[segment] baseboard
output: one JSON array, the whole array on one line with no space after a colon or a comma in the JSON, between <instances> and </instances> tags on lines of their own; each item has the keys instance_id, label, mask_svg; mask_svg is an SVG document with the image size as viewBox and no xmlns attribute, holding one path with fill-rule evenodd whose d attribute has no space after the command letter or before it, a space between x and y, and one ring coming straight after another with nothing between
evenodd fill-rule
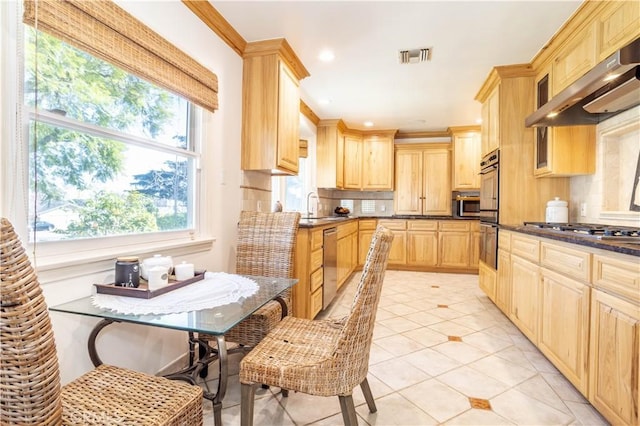
<instances>
[{"instance_id":1,"label":"baseboard","mask_svg":"<svg viewBox=\"0 0 640 426\"><path fill-rule=\"evenodd\" d=\"M189 361L189 356L188 352L186 352L171 361L155 373L158 376L163 376L180 370L188 365Z\"/></svg>"}]
</instances>

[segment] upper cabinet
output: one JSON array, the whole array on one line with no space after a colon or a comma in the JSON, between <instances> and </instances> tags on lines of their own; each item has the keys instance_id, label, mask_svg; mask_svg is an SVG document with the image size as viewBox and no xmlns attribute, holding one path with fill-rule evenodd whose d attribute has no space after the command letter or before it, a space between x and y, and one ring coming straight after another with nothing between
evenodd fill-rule
<instances>
[{"instance_id":1,"label":"upper cabinet","mask_svg":"<svg viewBox=\"0 0 640 426\"><path fill-rule=\"evenodd\" d=\"M596 45L598 54L597 61L603 60L616 51L619 47L627 44L635 39L640 31L640 2L636 1L620 1L618 2L604 2L604 11L598 15L596 22Z\"/></svg>"},{"instance_id":2,"label":"upper cabinet","mask_svg":"<svg viewBox=\"0 0 640 426\"><path fill-rule=\"evenodd\" d=\"M595 170L595 126L585 125L581 126L541 127L534 128L534 174L538 177L567 176L589 174L593 174ZM549 100L551 92L551 65L542 69L536 77L536 95L535 108L539 108Z\"/></svg>"},{"instance_id":3,"label":"upper cabinet","mask_svg":"<svg viewBox=\"0 0 640 426\"><path fill-rule=\"evenodd\" d=\"M420 145L405 144L396 146L395 173L394 212L398 214L421 215L442 215L447 216L451 214L450 150L448 145L440 144Z\"/></svg>"},{"instance_id":4,"label":"upper cabinet","mask_svg":"<svg viewBox=\"0 0 640 426\"><path fill-rule=\"evenodd\" d=\"M454 190L476 190L480 188L480 174L481 148L481 135L479 126L466 126L462 127L454 127L448 128L452 135L453 153L453 166L452 185Z\"/></svg>"},{"instance_id":5,"label":"upper cabinet","mask_svg":"<svg viewBox=\"0 0 640 426\"><path fill-rule=\"evenodd\" d=\"M345 135L344 146L344 157L345 161L344 176L344 189L361 189L362 185L362 135L355 133L349 133Z\"/></svg>"},{"instance_id":6,"label":"upper cabinet","mask_svg":"<svg viewBox=\"0 0 640 426\"><path fill-rule=\"evenodd\" d=\"M309 74L284 38L248 43L244 53L243 84L242 153L242 170L261 170L276 173L294 174L298 173L300 104L299 81Z\"/></svg>"},{"instance_id":7,"label":"upper cabinet","mask_svg":"<svg viewBox=\"0 0 640 426\"><path fill-rule=\"evenodd\" d=\"M500 105L499 101L500 97L500 88L498 84L492 91L482 105L481 112L482 123L481 130L481 157L493 151L499 147L500 140L499 127L499 123Z\"/></svg>"},{"instance_id":8,"label":"upper cabinet","mask_svg":"<svg viewBox=\"0 0 640 426\"><path fill-rule=\"evenodd\" d=\"M318 123L317 129L316 158L318 166L316 180L317 187L322 188L333 188L340 189L344 188L344 133L346 126L342 120L323 120Z\"/></svg>"},{"instance_id":9,"label":"upper cabinet","mask_svg":"<svg viewBox=\"0 0 640 426\"><path fill-rule=\"evenodd\" d=\"M376 191L389 191L393 189L394 148L394 136L397 130L363 131L347 129L342 120L323 120L318 124L317 143L317 186L321 188L331 188Z\"/></svg>"},{"instance_id":10,"label":"upper cabinet","mask_svg":"<svg viewBox=\"0 0 640 426\"><path fill-rule=\"evenodd\" d=\"M558 54L552 62L552 89L551 93L555 95L564 89L596 65L597 61L595 29L595 25L588 25L583 31L575 34Z\"/></svg>"},{"instance_id":11,"label":"upper cabinet","mask_svg":"<svg viewBox=\"0 0 640 426\"><path fill-rule=\"evenodd\" d=\"M362 190L392 190L394 177L394 137L396 130L390 131L368 132L363 134L363 145Z\"/></svg>"}]
</instances>

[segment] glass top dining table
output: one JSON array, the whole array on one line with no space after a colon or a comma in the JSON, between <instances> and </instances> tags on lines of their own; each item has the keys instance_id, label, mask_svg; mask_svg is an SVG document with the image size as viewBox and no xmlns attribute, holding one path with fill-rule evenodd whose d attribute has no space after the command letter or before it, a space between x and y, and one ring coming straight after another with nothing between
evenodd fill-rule
<instances>
[{"instance_id":1,"label":"glass top dining table","mask_svg":"<svg viewBox=\"0 0 640 426\"><path fill-rule=\"evenodd\" d=\"M218 380L216 392L204 391L204 397L213 402L214 420L216 426L222 426L222 400L226 392L228 373L228 355L233 351L241 352L248 349L241 346L227 351L224 334L270 301L275 300L281 304L284 318L288 313L285 302L280 295L297 283L297 279L263 277L259 276L242 276L258 283L258 290L250 296L234 302L211 308L168 314L147 314L141 315L125 314L95 306L93 302L93 295L50 307L50 311L100 318L90 335L88 341L89 356L96 367L102 363L96 349L96 339L101 330L111 324L123 322L186 331L189 336L189 365L180 370L165 376L170 379L183 380L196 386L198 376L205 377L210 363L214 360L218 360ZM201 335L210 335L216 342L215 347L209 344L209 338L205 338ZM196 344L199 350L197 361L194 357Z\"/></svg>"},{"instance_id":2,"label":"glass top dining table","mask_svg":"<svg viewBox=\"0 0 640 426\"><path fill-rule=\"evenodd\" d=\"M49 307L50 311L69 313L95 317L120 322L126 322L144 325L216 335L222 335L267 303L297 283L297 279L263 277L259 276L243 276L255 281L259 287L256 293L249 297L235 302L213 308L170 314L158 314L136 315L119 313L115 311L94 306L90 296Z\"/></svg>"}]
</instances>

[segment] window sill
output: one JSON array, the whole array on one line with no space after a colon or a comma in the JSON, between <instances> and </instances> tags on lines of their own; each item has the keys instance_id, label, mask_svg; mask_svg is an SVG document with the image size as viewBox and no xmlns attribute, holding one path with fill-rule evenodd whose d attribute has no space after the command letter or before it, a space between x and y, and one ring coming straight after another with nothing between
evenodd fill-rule
<instances>
[{"instance_id":1,"label":"window sill","mask_svg":"<svg viewBox=\"0 0 640 426\"><path fill-rule=\"evenodd\" d=\"M112 273L116 258L125 255L135 254L142 259L159 253L176 257L183 257L196 253L210 251L216 238L201 238L199 239L180 239L142 243L130 245L123 252L123 247L110 247L101 249L97 248L74 253L68 253L52 255L36 256L34 264L40 279L44 282L48 282L105 272Z\"/></svg>"}]
</instances>

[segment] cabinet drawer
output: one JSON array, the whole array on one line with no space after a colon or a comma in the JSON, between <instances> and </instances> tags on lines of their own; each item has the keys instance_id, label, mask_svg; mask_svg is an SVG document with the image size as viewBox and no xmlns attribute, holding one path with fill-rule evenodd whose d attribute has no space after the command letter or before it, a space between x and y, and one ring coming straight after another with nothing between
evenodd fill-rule
<instances>
[{"instance_id":1,"label":"cabinet drawer","mask_svg":"<svg viewBox=\"0 0 640 426\"><path fill-rule=\"evenodd\" d=\"M408 220L407 225L408 230L413 231L436 231L438 226L438 222L431 220Z\"/></svg>"},{"instance_id":2,"label":"cabinet drawer","mask_svg":"<svg viewBox=\"0 0 640 426\"><path fill-rule=\"evenodd\" d=\"M536 239L524 236L520 234L513 234L511 240L511 253L525 259L527 259L537 263L539 262L540 251L539 246L539 241Z\"/></svg>"},{"instance_id":3,"label":"cabinet drawer","mask_svg":"<svg viewBox=\"0 0 640 426\"><path fill-rule=\"evenodd\" d=\"M337 238L339 239L345 237L358 231L358 224L355 220L351 222L346 224L340 225L337 228Z\"/></svg>"},{"instance_id":4,"label":"cabinet drawer","mask_svg":"<svg viewBox=\"0 0 640 426\"><path fill-rule=\"evenodd\" d=\"M323 244L323 230L321 229L316 229L318 230L313 230L311 233L311 251L317 250L322 248Z\"/></svg>"},{"instance_id":5,"label":"cabinet drawer","mask_svg":"<svg viewBox=\"0 0 640 426\"><path fill-rule=\"evenodd\" d=\"M317 290L311 295L311 307L310 305L311 318L313 318L322 310L323 302L323 292L322 287Z\"/></svg>"},{"instance_id":6,"label":"cabinet drawer","mask_svg":"<svg viewBox=\"0 0 640 426\"><path fill-rule=\"evenodd\" d=\"M380 220L379 219L378 224L383 226L391 230L406 230L407 221L405 220Z\"/></svg>"},{"instance_id":7,"label":"cabinet drawer","mask_svg":"<svg viewBox=\"0 0 640 426\"><path fill-rule=\"evenodd\" d=\"M508 231L503 230L499 230L498 233L498 248L503 249L507 251L511 251L511 236L512 234Z\"/></svg>"},{"instance_id":8,"label":"cabinet drawer","mask_svg":"<svg viewBox=\"0 0 640 426\"><path fill-rule=\"evenodd\" d=\"M360 219L359 222L359 229L362 230L375 230L377 225L377 220L375 219Z\"/></svg>"},{"instance_id":9,"label":"cabinet drawer","mask_svg":"<svg viewBox=\"0 0 640 426\"><path fill-rule=\"evenodd\" d=\"M465 221L439 221L439 230L444 231L457 231L468 232L470 229L470 223Z\"/></svg>"},{"instance_id":10,"label":"cabinet drawer","mask_svg":"<svg viewBox=\"0 0 640 426\"><path fill-rule=\"evenodd\" d=\"M542 242L540 246L540 261L541 265L547 267L552 270L577 279L586 283L590 282L591 261L591 257L590 253L575 249L568 246L555 243Z\"/></svg>"},{"instance_id":11,"label":"cabinet drawer","mask_svg":"<svg viewBox=\"0 0 640 426\"><path fill-rule=\"evenodd\" d=\"M620 255L614 256L604 256L600 254L594 254L593 259L593 274L592 278L594 286L614 292L637 303L640 303L640 259L636 257Z\"/></svg>"},{"instance_id":12,"label":"cabinet drawer","mask_svg":"<svg viewBox=\"0 0 640 426\"><path fill-rule=\"evenodd\" d=\"M323 268L320 268L311 274L310 283L310 288L312 293L314 292L323 285Z\"/></svg>"},{"instance_id":13,"label":"cabinet drawer","mask_svg":"<svg viewBox=\"0 0 640 426\"><path fill-rule=\"evenodd\" d=\"M320 249L312 252L310 258L310 271L314 271L322 266L323 262L323 253L322 249Z\"/></svg>"}]
</instances>

